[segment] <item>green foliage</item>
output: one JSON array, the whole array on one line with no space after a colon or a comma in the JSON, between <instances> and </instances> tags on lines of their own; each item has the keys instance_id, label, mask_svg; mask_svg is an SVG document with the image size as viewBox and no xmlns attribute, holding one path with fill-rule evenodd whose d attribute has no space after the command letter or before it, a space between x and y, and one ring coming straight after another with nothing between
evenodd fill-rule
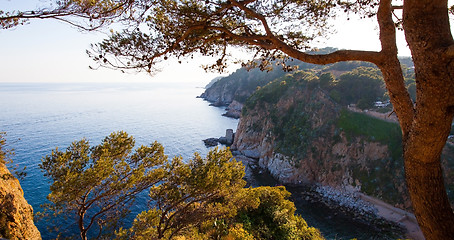
<instances>
[{"instance_id":1,"label":"green foliage","mask_svg":"<svg viewBox=\"0 0 454 240\"><path fill-rule=\"evenodd\" d=\"M230 240L254 240L254 236L244 229L242 224L235 224L235 225L229 228L227 236L226 236L221 239Z\"/></svg>"},{"instance_id":2,"label":"green foliage","mask_svg":"<svg viewBox=\"0 0 454 240\"><path fill-rule=\"evenodd\" d=\"M247 109L253 109L257 103L275 104L291 89L308 87L312 89L319 87L327 91L332 100L343 105L347 105L354 102L361 109L365 109L373 107L374 102L378 100L383 100L387 99L384 83L379 69L375 67L363 67L371 64L365 64L361 62L349 62L345 64L341 63L333 64L325 68L313 67L311 70L323 69L317 71L324 71L338 69L349 69L353 67L360 66L349 72L345 72L337 80L331 72L323 72L318 77L311 72L307 71L297 71L292 74L288 74L277 79L258 89L246 100L245 104L246 108L243 110L243 114L247 114Z\"/></svg>"},{"instance_id":3,"label":"green foliage","mask_svg":"<svg viewBox=\"0 0 454 240\"><path fill-rule=\"evenodd\" d=\"M358 107L358 108L363 110L366 109L370 108L374 106L374 102L373 98L369 98L369 97L367 98L363 98L359 99L357 103L356 102L356 107Z\"/></svg>"},{"instance_id":4,"label":"green foliage","mask_svg":"<svg viewBox=\"0 0 454 240\"><path fill-rule=\"evenodd\" d=\"M197 154L187 163L183 163L180 158L174 158L166 168L168 172L165 179L158 185L153 186L150 191L150 198L154 204L152 208L139 214L130 229L122 229L117 232L117 239L239 239L271 239L323 239L318 230L309 227L301 217L294 215L295 211L294 204L287 199L291 194L281 187L244 188L244 168L241 163L231 159L232 155L228 149L218 150L214 149L204 158Z\"/></svg>"},{"instance_id":5,"label":"green foliage","mask_svg":"<svg viewBox=\"0 0 454 240\"><path fill-rule=\"evenodd\" d=\"M303 71L297 71L292 74L288 74L284 77L273 81L254 93L247 101L243 110L243 114L247 114L250 109L256 109L263 106L268 110L270 118L273 124L272 132L275 139L275 150L288 156L292 156L301 159L306 155L306 151L312 140L326 130L328 125L323 125L314 129L308 112L319 110L322 104L302 98L298 100L292 99L292 105L287 109L282 109L276 105L281 100L291 96L302 92L310 98L314 97L320 91L318 87L321 84L319 78L311 72ZM251 124L252 130L259 131L262 129L261 122ZM330 81L332 78L332 74L326 74L322 76Z\"/></svg>"},{"instance_id":6,"label":"green foliage","mask_svg":"<svg viewBox=\"0 0 454 240\"><path fill-rule=\"evenodd\" d=\"M402 155L401 132L398 124L388 122L367 116L363 114L351 112L345 109L338 112L331 110L326 111L322 110L328 102L322 102L316 97L323 92L327 92L319 89L310 89L309 81L301 81L293 74L272 83L256 92L249 100L254 100L256 105L248 105L245 109L252 114L256 111L265 111L269 113L268 118L273 124L271 131L274 141L274 150L292 158L294 166L298 166L299 162L310 155L319 161L317 148L312 145L319 137L329 137L332 133L334 143L342 141L340 133L346 136L349 143L355 142L359 139L371 142L379 142L388 146L391 157L374 160L368 159L366 163L366 171L353 163L348 168L352 169L352 177L360 181L364 192L373 196L379 197L393 203L402 203L403 199L401 195L404 180ZM284 80L287 87L286 91L277 93L277 105L269 102L271 94L278 92L280 85ZM336 91L340 99L343 93L339 92L330 73L323 76L333 83L326 88L332 88L331 97ZM362 71L366 74L374 71L367 69L357 69L352 73L358 73ZM256 129L260 131L260 121ZM332 170L335 171L338 166L334 165ZM247 220L242 225L247 228ZM315 113L323 116L314 117ZM251 110L249 106L256 106Z\"/></svg>"},{"instance_id":7,"label":"green foliage","mask_svg":"<svg viewBox=\"0 0 454 240\"><path fill-rule=\"evenodd\" d=\"M288 200L290 193L282 186L277 187L262 187L245 189L250 203L254 203L253 206L246 206L239 210L236 220L242 224L244 229L253 235L257 239L270 239L293 240L324 239L318 230L308 226L302 217L294 214L296 209L292 201Z\"/></svg>"},{"instance_id":8,"label":"green foliage","mask_svg":"<svg viewBox=\"0 0 454 240\"><path fill-rule=\"evenodd\" d=\"M368 162L369 167L367 171L353 166L352 177L359 180L362 184L361 190L365 193L369 195L378 197L392 203L402 203L403 199L398 188L400 188L404 181L404 173L401 138L402 140L401 130L398 124L385 121L368 116L364 114L352 112L344 109L340 113L337 123L337 127L343 131L349 141L354 141L354 137L361 137L365 138L369 141L381 143L388 146L388 149L391 154L391 158L379 159Z\"/></svg>"},{"instance_id":9,"label":"green foliage","mask_svg":"<svg viewBox=\"0 0 454 240\"><path fill-rule=\"evenodd\" d=\"M274 104L276 103L285 92L287 90L288 86L286 81L273 81L268 84L255 93L253 96L250 97L246 103L247 108L253 108L258 101L263 102Z\"/></svg>"},{"instance_id":10,"label":"green foliage","mask_svg":"<svg viewBox=\"0 0 454 240\"><path fill-rule=\"evenodd\" d=\"M319 79L310 72L302 71L297 71L292 74L288 74L284 76L269 83L252 94L247 100L244 107L251 109L255 107L257 103L264 104L276 104L286 92L290 89L301 88L299 87L305 86L308 82L317 80Z\"/></svg>"},{"instance_id":11,"label":"green foliage","mask_svg":"<svg viewBox=\"0 0 454 240\"><path fill-rule=\"evenodd\" d=\"M265 37L266 33L261 25L253 23L258 19L249 13L245 12L244 7L264 14L273 25L279 22L285 21L287 26L279 31L279 38L290 46L299 50L305 50L306 43L323 34L328 27L326 20L331 14L332 9L341 5L332 1L283 1L261 2L256 1L236 3L228 1L209 0L205 1L190 0L186 1L163 1L152 0L148 1L131 1L132 9L126 8L124 20L142 26L140 30L136 28L113 33L110 38L95 46L90 56L102 65L128 69L132 68L141 70L150 71L153 64L172 56L179 58L184 57L193 57L195 53L206 56L214 56L219 59L213 64L204 67L208 70L223 71L226 67L226 63L230 58L227 46L232 46L256 53L256 62L251 62L262 70L269 70L273 62L278 59L282 62L291 61L278 52L254 47L249 47L251 43L248 39L252 41L259 36ZM301 22L308 23L303 28ZM292 69L284 65L283 69Z\"/></svg>"},{"instance_id":12,"label":"green foliage","mask_svg":"<svg viewBox=\"0 0 454 240\"><path fill-rule=\"evenodd\" d=\"M374 64L366 62L354 61L347 61L343 62L339 62L331 65L326 68L325 71L331 71L333 70L342 72L351 71L359 67L370 67L374 68L375 66Z\"/></svg>"},{"instance_id":13,"label":"green foliage","mask_svg":"<svg viewBox=\"0 0 454 240\"><path fill-rule=\"evenodd\" d=\"M245 67L239 69L230 75L221 79L213 84L208 91L216 91L221 93L225 93L233 95L233 99L244 104L250 96L257 90L275 80L280 78L284 78L288 71L281 66L277 66L277 60L271 63L274 67L268 71L261 71L261 69ZM293 69L322 69L321 65L308 64L295 60L288 64Z\"/></svg>"},{"instance_id":14,"label":"green foliage","mask_svg":"<svg viewBox=\"0 0 454 240\"><path fill-rule=\"evenodd\" d=\"M414 65L413 61L411 57L399 57L399 62L400 60L401 65L405 66L407 68L413 68L414 66Z\"/></svg>"},{"instance_id":15,"label":"green foliage","mask_svg":"<svg viewBox=\"0 0 454 240\"><path fill-rule=\"evenodd\" d=\"M7 29L26 24L30 19L37 18L56 18L62 20L80 28L88 30L94 30L104 25L112 23L112 19L120 17L125 13L125 9L129 8L131 3L127 4L121 1L113 0L66 0L64 1L53 1L47 4L47 6L29 11L21 11L17 10L10 12L5 12L0 9L0 29ZM72 16L71 20L64 17ZM85 23L80 20L87 20Z\"/></svg>"},{"instance_id":16,"label":"green foliage","mask_svg":"<svg viewBox=\"0 0 454 240\"><path fill-rule=\"evenodd\" d=\"M235 208L229 199L233 193L238 191L245 186L245 181L242 179L244 175L244 168L241 163L234 160L229 160L233 157L228 149L224 149L219 151L216 149L209 152L206 158L202 158L199 154L195 154L193 159L187 163L183 163L180 158L174 158L170 164L168 169L168 173L160 184L151 188L150 193L150 198L157 206L149 210L138 215L138 217L130 231L134 239L148 239L151 237L171 239L179 233L188 229L193 226L199 225L203 222L217 218L222 218L230 215Z\"/></svg>"},{"instance_id":17,"label":"green foliage","mask_svg":"<svg viewBox=\"0 0 454 240\"><path fill-rule=\"evenodd\" d=\"M303 105L299 105L291 108L278 121L274 122L275 126L273 129L273 133L276 138L276 150L289 156L299 156L300 158L304 158L306 150L309 145L311 137L316 132L312 129L312 125L307 114L303 109Z\"/></svg>"},{"instance_id":18,"label":"green foliage","mask_svg":"<svg viewBox=\"0 0 454 240\"><path fill-rule=\"evenodd\" d=\"M358 80L347 80L348 84L342 83L340 85L333 73L337 74L342 73L354 75L362 81L369 81L365 78L375 75L382 81L378 68L372 64L364 62L342 62L331 64L325 66L305 63L298 60L293 60L290 65L294 68L305 71L296 71L297 73L306 72L315 76L305 79L309 88L313 89L319 87L328 91L333 100L344 105L352 103L356 103L362 109L371 108L376 100L380 99L384 100L389 98L386 93L383 82L377 86L367 86L363 88L362 82L359 90L342 85L357 85ZM277 79L284 81L290 77L293 79L295 74L289 74L280 67L275 67L269 71L260 71L260 69L250 69L244 67L239 69L230 75L221 79L212 86L206 92L215 92L225 94L229 100L233 94L233 99L239 102L248 104L249 108L253 107L259 98L265 99L269 97L269 102L273 103L279 98L280 93L278 88L270 88L267 97L267 93L262 92L261 96L254 96L248 102L248 98L263 87L273 85L271 82L279 81ZM307 53L313 54L316 53L329 53L336 49L324 48L316 52L312 51ZM411 78L411 71L408 70L409 80L415 80ZM360 95L350 99L353 94ZM375 87L377 91L371 95ZM247 109L245 109L243 114L247 114ZM277 62L272 62L273 67Z\"/></svg>"},{"instance_id":19,"label":"green foliage","mask_svg":"<svg viewBox=\"0 0 454 240\"><path fill-rule=\"evenodd\" d=\"M231 204L234 214L228 217L206 221L199 226L191 229L184 234L173 239L188 239L207 240L205 239L222 240L272 240L277 239L288 240L292 239L297 240L317 240L324 239L317 229L308 226L306 222L299 216L295 214L295 207L293 203L288 200L290 193L282 186L278 187L270 187L244 188L232 193L235 197L229 199L234 203Z\"/></svg>"},{"instance_id":20,"label":"green foliage","mask_svg":"<svg viewBox=\"0 0 454 240\"><path fill-rule=\"evenodd\" d=\"M65 151L54 150L51 155L46 156L40 165L46 176L52 178L51 192L48 197L51 203L46 206L46 211L58 215L63 215L73 218L79 226L81 239L87 239L88 232L96 223L100 236L112 239L115 228L115 238L120 239L248 239L320 239L321 235L317 230L308 227L302 218L294 215L295 209L293 203L288 200L289 194L283 187L277 188L268 187L255 189L245 187L243 164L233 159L229 149L212 149L204 159L197 152L192 159L186 163L178 156L169 161L162 146L156 142L148 146L134 147L134 139L124 132L115 132L104 139L100 145L90 147L87 140L73 142ZM138 214L130 229L119 228L121 218L125 216L136 195L146 189L150 189L150 209ZM258 221L246 226L241 217L253 216Z\"/></svg>"},{"instance_id":21,"label":"green foliage","mask_svg":"<svg viewBox=\"0 0 454 240\"><path fill-rule=\"evenodd\" d=\"M329 72L325 73L322 73L319 77L320 87L323 88L327 88L334 83L335 78L333 74Z\"/></svg>"},{"instance_id":22,"label":"green foliage","mask_svg":"<svg viewBox=\"0 0 454 240\"><path fill-rule=\"evenodd\" d=\"M236 71L230 75L221 79L212 85L211 89L221 92L225 89L227 89L229 94L233 94L233 99L239 102L244 103L246 100L258 87L262 87L270 82L275 79L285 75L285 71L282 70L282 68L275 68L270 71L261 71L258 69L251 69L241 68Z\"/></svg>"},{"instance_id":23,"label":"green foliage","mask_svg":"<svg viewBox=\"0 0 454 240\"><path fill-rule=\"evenodd\" d=\"M329 93L330 98L334 100L334 101L339 103L340 101L341 103L342 96L340 92L336 89L332 89Z\"/></svg>"},{"instance_id":24,"label":"green foliage","mask_svg":"<svg viewBox=\"0 0 454 240\"><path fill-rule=\"evenodd\" d=\"M335 87L342 95L339 99L341 104L345 105L353 103L357 104L359 108L363 109L371 107L375 101L382 98L386 90L384 87L384 83L380 72L378 68L373 68L359 67L350 72L342 74L339 79Z\"/></svg>"},{"instance_id":25,"label":"green foliage","mask_svg":"<svg viewBox=\"0 0 454 240\"><path fill-rule=\"evenodd\" d=\"M358 179L361 184L361 191L366 194L381 199L386 202L393 204L404 204L404 198L400 188L404 188L403 184L404 182L404 177L403 158L396 159L390 158L384 158L386 159L369 160L368 165L368 170L362 169L358 166L352 168L351 175L354 179Z\"/></svg>"},{"instance_id":26,"label":"green foliage","mask_svg":"<svg viewBox=\"0 0 454 240\"><path fill-rule=\"evenodd\" d=\"M402 154L402 149L401 140L402 138L400 126L396 123L388 122L363 114L359 113L351 112L347 110L343 109L340 114L339 118L337 122L337 127L343 130L346 134L349 139L356 136L364 136L369 140L379 142L388 145L392 154L393 158L400 158Z\"/></svg>"},{"instance_id":27,"label":"green foliage","mask_svg":"<svg viewBox=\"0 0 454 240\"><path fill-rule=\"evenodd\" d=\"M162 180L165 174L164 169L160 168L167 160L162 146L156 142L148 146L141 146L134 150L134 138L123 132L115 132L104 139L100 145L90 147L89 142L85 139L73 142L65 151L55 150L44 158L39 166L52 181L50 188L51 192L47 197L50 202L46 207L46 211L58 215L65 215L74 218L79 227L81 238L86 239L88 231L96 224L99 230L106 230L110 227L114 228L116 223L128 212L128 208L133 202L136 195Z\"/></svg>"}]
</instances>

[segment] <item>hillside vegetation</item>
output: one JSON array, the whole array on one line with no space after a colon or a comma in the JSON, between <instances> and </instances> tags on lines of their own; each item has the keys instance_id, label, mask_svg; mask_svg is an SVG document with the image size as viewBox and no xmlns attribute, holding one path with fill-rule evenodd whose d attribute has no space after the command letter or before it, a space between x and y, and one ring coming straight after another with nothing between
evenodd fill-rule
<instances>
[{"instance_id":1,"label":"hillside vegetation","mask_svg":"<svg viewBox=\"0 0 454 240\"><path fill-rule=\"evenodd\" d=\"M374 101L390 99L388 98L381 74L378 68L371 63L355 61L323 65L308 64L297 60L289 60L289 67L284 69L279 65L273 63L273 68L267 69L263 71L257 68L251 68L243 67L226 77L214 79L209 85L201 97L209 101L218 106L227 106L234 101L245 103L250 96L258 89L277 79L282 78L291 71L307 71L312 73L317 76L320 86L329 91L330 96L341 104L345 105L350 104L358 104L358 107L364 109L372 106ZM410 58L401 58L400 60L404 67L404 73L406 81L406 85L409 89L413 99L416 94L416 90L414 82L414 77L413 64ZM337 49L331 48L326 48L311 52L313 54L322 54L332 52Z\"/></svg>"},{"instance_id":2,"label":"hillside vegetation","mask_svg":"<svg viewBox=\"0 0 454 240\"><path fill-rule=\"evenodd\" d=\"M379 107L375 106L376 101L386 102L388 98L380 72L376 67L365 66L356 62L336 64L327 67L289 73L257 89L245 102L234 145L237 151L244 155L257 159L260 166L270 171L275 177L283 182L301 183L306 182L328 185L336 188L353 189L378 198L401 208L408 209L411 205L404 181L404 172L402 156L401 131L398 123L387 121L349 110L348 105L368 111L391 112L393 106ZM447 189L452 202L454 202L452 191L454 185L452 169L454 152L449 145L444 150L443 159ZM412 69L406 69L407 87L411 88L414 83Z\"/></svg>"}]
</instances>

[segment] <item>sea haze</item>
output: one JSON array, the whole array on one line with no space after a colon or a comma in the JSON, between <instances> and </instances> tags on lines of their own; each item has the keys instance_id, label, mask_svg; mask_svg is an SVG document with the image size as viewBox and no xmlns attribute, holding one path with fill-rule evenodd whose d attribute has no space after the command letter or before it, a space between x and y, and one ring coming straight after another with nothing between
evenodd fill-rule
<instances>
[{"instance_id":1,"label":"sea haze","mask_svg":"<svg viewBox=\"0 0 454 240\"><path fill-rule=\"evenodd\" d=\"M38 167L42 157L49 154L54 148L65 149L73 141L87 138L93 146L99 144L104 137L115 131L123 130L136 138L136 146L149 144L155 141L161 142L169 156L181 156L185 159L192 157L195 151L205 155L208 151L202 140L211 137L219 137L224 135L227 128L236 129L238 120L221 116L223 109L209 106L208 102L196 97L204 91L199 85L191 83L81 83L73 84L51 83L0 83L0 131L7 132L7 147L14 150L15 154L12 158L19 169L25 166L27 175L21 182L27 201L33 206L35 212L40 210L39 206L45 202L50 184ZM44 225L37 222L44 239L50 238ZM145 206L137 206L136 211L144 210Z\"/></svg>"}]
</instances>

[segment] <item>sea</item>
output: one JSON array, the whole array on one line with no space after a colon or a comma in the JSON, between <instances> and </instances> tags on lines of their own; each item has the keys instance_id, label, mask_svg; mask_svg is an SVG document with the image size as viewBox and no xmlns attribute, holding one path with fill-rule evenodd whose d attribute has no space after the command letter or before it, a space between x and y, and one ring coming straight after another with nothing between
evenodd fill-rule
<instances>
[{"instance_id":1,"label":"sea","mask_svg":"<svg viewBox=\"0 0 454 240\"><path fill-rule=\"evenodd\" d=\"M6 132L7 143L6 148L15 153L10 156L13 161L9 168L23 169L26 174L20 181L26 199L36 212L42 211L41 205L47 203L46 197L50 192L50 183L38 166L44 156L48 155L55 149L66 149L72 142L86 138L93 145L99 144L103 138L116 131L125 131L136 139L136 146L150 144L156 140L164 146L166 154L171 157L180 156L187 160L191 158L195 152L205 155L210 149L205 146L202 140L207 138L224 136L227 128L236 130L238 120L222 116L226 109L211 106L204 99L197 98L204 90L200 83L156 82L143 83L133 83L129 82L115 83L0 83L0 132ZM321 204L310 202L298 197L303 190L298 188L289 188L294 194L298 214L302 215L310 226L318 228L327 239L390 239L389 234L352 219ZM253 171L253 186L279 184L264 171ZM58 237L58 232L49 230L50 220L37 220L36 224L44 239L54 239ZM54 223L62 225L62 232L78 232L74 219L54 219ZM145 193L130 210L136 214L148 207Z\"/></svg>"}]
</instances>

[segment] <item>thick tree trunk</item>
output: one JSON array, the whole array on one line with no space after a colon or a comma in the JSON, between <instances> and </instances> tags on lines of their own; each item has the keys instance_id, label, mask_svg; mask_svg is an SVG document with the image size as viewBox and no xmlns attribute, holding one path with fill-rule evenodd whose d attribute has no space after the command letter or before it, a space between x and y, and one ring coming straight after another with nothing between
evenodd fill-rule
<instances>
[{"instance_id":1,"label":"thick tree trunk","mask_svg":"<svg viewBox=\"0 0 454 240\"><path fill-rule=\"evenodd\" d=\"M426 239L454 239L454 215L451 208L446 194L446 190L443 183L443 176L439 161L434 161L427 164L426 159L411 158L415 156L407 151L405 158L406 178L407 184L411 197L415 214Z\"/></svg>"},{"instance_id":2,"label":"thick tree trunk","mask_svg":"<svg viewBox=\"0 0 454 240\"><path fill-rule=\"evenodd\" d=\"M406 179L416 217L426 239L454 239L454 214L449 203L445 189L440 161L440 156L450 130L454 111L454 60L446 54L448 48L454 44L450 30L446 0L405 0L404 5L404 16L403 21L406 38L413 56L415 67L417 90L417 100L414 118L409 132L404 132L404 152Z\"/></svg>"}]
</instances>

